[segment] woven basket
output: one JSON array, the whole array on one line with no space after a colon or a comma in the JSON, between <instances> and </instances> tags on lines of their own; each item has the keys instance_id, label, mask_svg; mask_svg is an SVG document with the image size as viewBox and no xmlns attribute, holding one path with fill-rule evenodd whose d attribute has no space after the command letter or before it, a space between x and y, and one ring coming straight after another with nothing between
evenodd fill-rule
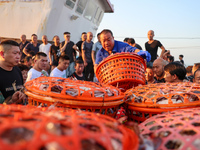
<instances>
[{"instance_id":1,"label":"woven basket","mask_svg":"<svg viewBox=\"0 0 200 150\"><path fill-rule=\"evenodd\" d=\"M141 86L136 87L126 91L125 96L126 94L125 99L128 109L128 113L129 119L139 122L142 122L148 118L154 115L164 112L171 111L183 108L190 108L200 106L200 85L198 84L187 82L181 83L164 83L152 84Z\"/></svg>"},{"instance_id":2,"label":"woven basket","mask_svg":"<svg viewBox=\"0 0 200 150\"><path fill-rule=\"evenodd\" d=\"M1 122L0 131L0 150L21 150L25 149L34 150L48 149L63 150L87 150L89 149L106 150L120 149L125 150L129 149L133 150L137 150L139 142L136 134L132 131L126 128L115 120L110 117L103 115L92 113L72 110L68 109L58 108L51 109L47 108L38 108L31 106L7 105L0 105L0 124Z\"/></svg>"},{"instance_id":3,"label":"woven basket","mask_svg":"<svg viewBox=\"0 0 200 150\"><path fill-rule=\"evenodd\" d=\"M98 66L96 70L96 76L100 83L109 84L119 88L125 91L140 84L145 84L145 73L146 65L144 59L140 56L136 54L130 53L118 53L111 55L102 61Z\"/></svg>"},{"instance_id":4,"label":"woven basket","mask_svg":"<svg viewBox=\"0 0 200 150\"><path fill-rule=\"evenodd\" d=\"M29 105L42 106L46 106L55 105L59 107L78 108L83 110L95 112L108 115L114 117L117 111L119 105L123 103L124 94L118 89L112 86L106 85L101 85L96 83L84 81L76 81L68 79L63 78L51 77L42 77L35 79L28 82L25 85L26 90L25 93L28 97Z\"/></svg>"},{"instance_id":5,"label":"woven basket","mask_svg":"<svg viewBox=\"0 0 200 150\"><path fill-rule=\"evenodd\" d=\"M168 112L154 116L148 119L139 125L141 132L142 135L146 138L152 140L155 145L155 149L164 150L170 150L174 149L181 150L199 150L200 148L200 119L199 121L200 113L200 108L192 108L188 109L185 109Z\"/></svg>"}]
</instances>

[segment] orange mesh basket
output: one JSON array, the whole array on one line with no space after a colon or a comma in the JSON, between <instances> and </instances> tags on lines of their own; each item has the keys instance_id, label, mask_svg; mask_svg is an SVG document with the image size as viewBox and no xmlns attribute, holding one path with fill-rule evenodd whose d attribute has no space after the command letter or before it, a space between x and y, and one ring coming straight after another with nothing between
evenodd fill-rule
<instances>
[{"instance_id":1,"label":"orange mesh basket","mask_svg":"<svg viewBox=\"0 0 200 150\"><path fill-rule=\"evenodd\" d=\"M115 115L117 111L119 105L123 103L124 94L118 89L112 86L106 85L101 85L93 82L81 81L75 81L70 79L53 77L41 77L30 81L25 84L25 88L26 88L25 94L28 95L28 99L29 105L36 105L49 106L53 104L55 104L60 107L77 108L82 109L88 111L96 112L108 115L115 117Z\"/></svg>"},{"instance_id":2,"label":"orange mesh basket","mask_svg":"<svg viewBox=\"0 0 200 150\"><path fill-rule=\"evenodd\" d=\"M168 111L176 110L182 108L189 108L193 107L200 106L200 85L198 84L193 83L189 82L184 82L180 83L163 83L151 84L142 86L138 86L127 91L126 91L125 95L125 100L128 108L127 112L128 112L129 119L140 122L142 122L153 115Z\"/></svg>"},{"instance_id":3,"label":"orange mesh basket","mask_svg":"<svg viewBox=\"0 0 200 150\"><path fill-rule=\"evenodd\" d=\"M133 150L137 150L139 142L138 143L138 138L134 132L128 129L122 125L112 118L108 116L87 112L77 111L69 109L61 109L38 108L31 106L9 105L0 105L0 140L1 150L13 150L11 149L20 150L24 149L35 150L47 149L66 150L86 150L90 149L105 150L121 149L125 150L129 149Z\"/></svg>"},{"instance_id":4,"label":"orange mesh basket","mask_svg":"<svg viewBox=\"0 0 200 150\"><path fill-rule=\"evenodd\" d=\"M175 111L169 112L165 112L165 113L154 116L146 120L138 126L140 127L141 133L144 137L145 138L152 140L156 145L155 149L164 150L170 150L174 149L183 150L199 150L200 148L200 123L199 119L200 115L200 108L190 108L186 109L180 109Z\"/></svg>"},{"instance_id":5,"label":"orange mesh basket","mask_svg":"<svg viewBox=\"0 0 200 150\"><path fill-rule=\"evenodd\" d=\"M143 58L140 56L136 54L132 53L118 53L111 55L102 61L98 66L96 70L96 76L100 83L109 84L119 88L125 91L140 84L145 84L145 76L146 64Z\"/></svg>"}]
</instances>

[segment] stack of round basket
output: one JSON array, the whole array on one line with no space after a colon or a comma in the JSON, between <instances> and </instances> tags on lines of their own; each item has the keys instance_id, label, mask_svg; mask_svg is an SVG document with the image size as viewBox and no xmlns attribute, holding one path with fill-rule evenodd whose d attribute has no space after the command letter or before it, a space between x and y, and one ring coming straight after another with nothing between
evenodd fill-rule
<instances>
[{"instance_id":1,"label":"stack of round basket","mask_svg":"<svg viewBox=\"0 0 200 150\"><path fill-rule=\"evenodd\" d=\"M125 97L126 102L128 109L128 114L130 119L135 121L142 122L148 118L152 116L163 112L176 110L182 108L190 108L200 106L200 85L198 84L187 82L183 82L181 83L167 83L151 84L142 86L138 86L134 88L127 91L126 90Z\"/></svg>"},{"instance_id":2,"label":"stack of round basket","mask_svg":"<svg viewBox=\"0 0 200 150\"><path fill-rule=\"evenodd\" d=\"M114 117L119 105L123 103L124 94L118 89L112 86L99 84L93 82L81 81L76 80L76 81L70 79L53 77L41 77L32 80L28 82L26 82L25 87L26 89L25 94L28 95L28 99L29 105L34 105L39 106L37 105L46 106L55 105L60 107L77 108L88 111L96 112Z\"/></svg>"}]
</instances>

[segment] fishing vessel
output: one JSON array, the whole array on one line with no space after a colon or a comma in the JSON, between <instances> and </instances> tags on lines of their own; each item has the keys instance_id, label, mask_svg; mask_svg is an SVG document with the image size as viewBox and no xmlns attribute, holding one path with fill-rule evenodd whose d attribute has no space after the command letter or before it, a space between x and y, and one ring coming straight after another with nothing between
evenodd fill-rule
<instances>
[{"instance_id":1,"label":"fishing vessel","mask_svg":"<svg viewBox=\"0 0 200 150\"><path fill-rule=\"evenodd\" d=\"M27 39L30 39L32 34L34 33L38 35L38 39L41 40L42 35L46 35L50 41L54 35L59 35L63 41L63 33L67 31L71 33L71 40L76 42L76 41L80 40L81 34L83 32L91 32L95 35L105 13L113 13L114 11L113 6L109 0L0 0L0 11L1 13L0 18L1 22L0 27L0 36L4 38L13 38L18 39L23 34L27 35Z\"/></svg>"}]
</instances>

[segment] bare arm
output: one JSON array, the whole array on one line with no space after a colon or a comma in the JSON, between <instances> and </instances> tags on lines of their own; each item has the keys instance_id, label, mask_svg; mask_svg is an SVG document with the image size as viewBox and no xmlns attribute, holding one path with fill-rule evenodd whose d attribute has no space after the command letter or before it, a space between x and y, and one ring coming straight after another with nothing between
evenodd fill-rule
<instances>
[{"instance_id":1,"label":"bare arm","mask_svg":"<svg viewBox=\"0 0 200 150\"><path fill-rule=\"evenodd\" d=\"M53 61L52 63L52 58L51 49L50 47L49 55L50 65L52 65Z\"/></svg>"},{"instance_id":2,"label":"bare arm","mask_svg":"<svg viewBox=\"0 0 200 150\"><path fill-rule=\"evenodd\" d=\"M163 46L160 47L162 50L160 57L162 58L165 51L165 47Z\"/></svg>"},{"instance_id":3,"label":"bare arm","mask_svg":"<svg viewBox=\"0 0 200 150\"><path fill-rule=\"evenodd\" d=\"M84 44L86 42L83 42L81 48L82 46L82 57L84 62L84 66L87 66L87 63L85 55Z\"/></svg>"},{"instance_id":4,"label":"bare arm","mask_svg":"<svg viewBox=\"0 0 200 150\"><path fill-rule=\"evenodd\" d=\"M62 42L60 45L60 49L61 53L65 51L63 50L65 50L68 43L68 41L65 41L65 43L62 48Z\"/></svg>"},{"instance_id":5,"label":"bare arm","mask_svg":"<svg viewBox=\"0 0 200 150\"><path fill-rule=\"evenodd\" d=\"M27 47L24 47L23 52L25 55L28 55L28 49L25 48Z\"/></svg>"},{"instance_id":6,"label":"bare arm","mask_svg":"<svg viewBox=\"0 0 200 150\"><path fill-rule=\"evenodd\" d=\"M93 64L95 64L95 51L92 50L92 53L91 53Z\"/></svg>"},{"instance_id":7,"label":"bare arm","mask_svg":"<svg viewBox=\"0 0 200 150\"><path fill-rule=\"evenodd\" d=\"M94 64L94 72L96 75L96 71L98 64Z\"/></svg>"},{"instance_id":8,"label":"bare arm","mask_svg":"<svg viewBox=\"0 0 200 150\"><path fill-rule=\"evenodd\" d=\"M73 48L75 50L79 53L79 58L81 56L81 52L77 46L78 45L74 45Z\"/></svg>"}]
</instances>

